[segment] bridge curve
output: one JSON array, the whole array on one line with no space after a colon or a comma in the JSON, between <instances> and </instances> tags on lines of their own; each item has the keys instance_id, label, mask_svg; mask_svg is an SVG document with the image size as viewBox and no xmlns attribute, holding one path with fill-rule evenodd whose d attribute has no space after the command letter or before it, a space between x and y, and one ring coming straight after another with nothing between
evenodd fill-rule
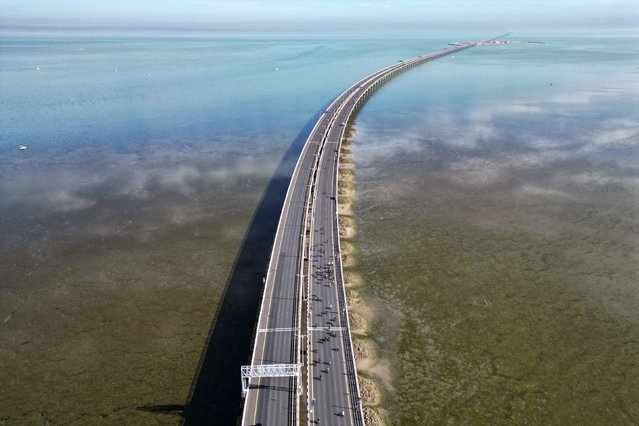
<instances>
[{"instance_id":1,"label":"bridge curve","mask_svg":"<svg viewBox=\"0 0 639 426\"><path fill-rule=\"evenodd\" d=\"M347 126L358 109L374 90L393 77L418 65L477 45L483 41L459 44L440 51L398 62L366 76L341 93L321 115L307 139L292 176L282 210L270 258L256 330L251 365L241 369L245 396L242 425L267 425L324 423L334 425L365 425L349 324L339 236L338 189L339 154Z\"/></svg>"}]
</instances>

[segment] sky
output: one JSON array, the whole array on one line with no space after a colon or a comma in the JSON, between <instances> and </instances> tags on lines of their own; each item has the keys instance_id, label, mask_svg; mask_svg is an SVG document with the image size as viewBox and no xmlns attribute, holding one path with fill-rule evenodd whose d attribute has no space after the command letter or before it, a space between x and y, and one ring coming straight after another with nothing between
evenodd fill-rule
<instances>
[{"instance_id":1,"label":"sky","mask_svg":"<svg viewBox=\"0 0 639 426\"><path fill-rule=\"evenodd\" d=\"M348 24L356 26L407 26L426 25L493 26L503 28L527 26L578 26L634 27L639 20L639 0L374 0L151 0L0 0L0 25L19 25L23 23L60 23L72 25L92 25L159 26L192 25L205 27L226 26L307 26L317 28Z\"/></svg>"}]
</instances>

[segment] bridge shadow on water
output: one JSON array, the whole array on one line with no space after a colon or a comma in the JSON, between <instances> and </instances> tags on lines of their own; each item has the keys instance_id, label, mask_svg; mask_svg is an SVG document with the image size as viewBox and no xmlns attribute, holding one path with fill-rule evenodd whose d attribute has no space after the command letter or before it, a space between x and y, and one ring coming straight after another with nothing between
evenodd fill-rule
<instances>
[{"instance_id":1,"label":"bridge shadow on water","mask_svg":"<svg viewBox=\"0 0 639 426\"><path fill-rule=\"evenodd\" d=\"M225 292L214 317L190 392L187 405L154 405L137 407L142 411L182 416L182 425L234 425L240 420L242 400L241 393L240 366L250 363L254 330L261 300L263 286L262 280L266 273L273 243L282 207L293 170L306 140L321 113L319 111L302 129L291 144L266 188L255 212L227 283Z\"/></svg>"}]
</instances>

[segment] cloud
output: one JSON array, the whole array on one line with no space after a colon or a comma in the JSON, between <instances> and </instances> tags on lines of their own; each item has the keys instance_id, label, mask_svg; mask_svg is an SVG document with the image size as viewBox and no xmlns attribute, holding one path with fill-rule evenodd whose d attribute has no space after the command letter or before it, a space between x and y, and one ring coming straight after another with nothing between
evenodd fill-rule
<instances>
[{"instance_id":1,"label":"cloud","mask_svg":"<svg viewBox=\"0 0 639 426\"><path fill-rule=\"evenodd\" d=\"M492 159L479 158L466 158L466 159L449 163L448 168L449 179L457 183L474 186L484 186L494 181L500 177L503 168L501 164L497 163Z\"/></svg>"},{"instance_id":2,"label":"cloud","mask_svg":"<svg viewBox=\"0 0 639 426\"><path fill-rule=\"evenodd\" d=\"M83 190L89 186L101 182L102 178L93 173L87 175L66 170L61 173L56 173L44 171L38 171L34 173L27 173L23 171L11 174L12 176L4 179L0 185L0 196L4 204L21 204L36 207L45 212L51 213L76 211L86 209L93 206L97 203L88 196L83 194Z\"/></svg>"},{"instance_id":3,"label":"cloud","mask_svg":"<svg viewBox=\"0 0 639 426\"><path fill-rule=\"evenodd\" d=\"M639 176L630 176L618 175L613 172L595 171L588 172L571 175L566 178L567 181L581 185L589 189L593 185L619 185L628 188L639 189Z\"/></svg>"},{"instance_id":4,"label":"cloud","mask_svg":"<svg viewBox=\"0 0 639 426\"><path fill-rule=\"evenodd\" d=\"M568 193L564 191L532 185L527 184L521 186L518 190L519 193L523 195L528 195L549 197L559 197L564 198L568 197Z\"/></svg>"},{"instance_id":5,"label":"cloud","mask_svg":"<svg viewBox=\"0 0 639 426\"><path fill-rule=\"evenodd\" d=\"M635 125L634 127L630 127L607 130L602 131L592 136L591 144L598 147L612 148L613 147L630 147L639 145L639 125Z\"/></svg>"},{"instance_id":6,"label":"cloud","mask_svg":"<svg viewBox=\"0 0 639 426\"><path fill-rule=\"evenodd\" d=\"M590 184L614 184L637 189L639 163L629 150L639 146L639 122L632 118L617 118L601 121L583 119L583 105L601 101L610 102L622 93L614 90L587 91L559 94L551 98L516 100L507 103L483 104L465 111L449 111L440 109L428 112L421 122L391 135L392 126L377 129L373 123L358 124L358 138L367 147L356 153L356 162L375 167L388 162L383 160L398 155L403 159L407 154L413 159L422 158L428 175L460 185L485 188L496 183L517 185L513 190L519 195L549 197L566 196L578 186L587 191ZM549 132L531 124L537 121L544 123L556 113L576 118L560 119L561 133ZM524 124L516 127L501 125L499 121L505 118ZM517 175L532 177L536 182L517 183ZM584 166L593 169L596 173L584 172Z\"/></svg>"},{"instance_id":7,"label":"cloud","mask_svg":"<svg viewBox=\"0 0 639 426\"><path fill-rule=\"evenodd\" d=\"M358 164L364 165L372 163L378 159L401 153L417 153L422 151L423 147L423 133L418 128L406 129L398 134L379 133L377 130L371 132L366 124L357 124L355 139L366 143L366 149L358 152L356 160Z\"/></svg>"},{"instance_id":8,"label":"cloud","mask_svg":"<svg viewBox=\"0 0 639 426\"><path fill-rule=\"evenodd\" d=\"M168 215L171 223L174 224L181 225L198 220L202 219L208 216L208 214L204 208L196 206L182 205L175 205L169 207Z\"/></svg>"},{"instance_id":9,"label":"cloud","mask_svg":"<svg viewBox=\"0 0 639 426\"><path fill-rule=\"evenodd\" d=\"M544 99L539 99L538 103L546 109L561 108L561 112L566 106L571 107L586 106L600 101L606 98L610 98L616 96L623 96L627 95L627 92L621 89L609 88L604 89L590 90L578 90L562 91Z\"/></svg>"},{"instance_id":10,"label":"cloud","mask_svg":"<svg viewBox=\"0 0 639 426\"><path fill-rule=\"evenodd\" d=\"M156 177L160 186L165 190L176 192L185 195L187 195L194 192L196 184L202 181L203 173L195 167L188 165L180 164L175 167L167 169Z\"/></svg>"},{"instance_id":11,"label":"cloud","mask_svg":"<svg viewBox=\"0 0 639 426\"><path fill-rule=\"evenodd\" d=\"M504 104L501 103L497 104L483 105L474 110L470 114L470 119L475 122L487 122L497 117L502 117L506 115L537 114L544 113L544 108L539 105L532 105L528 103L520 102L512 102Z\"/></svg>"},{"instance_id":12,"label":"cloud","mask_svg":"<svg viewBox=\"0 0 639 426\"><path fill-rule=\"evenodd\" d=\"M41 193L42 202L46 208L53 212L68 212L86 209L95 205L95 201L78 195L69 191L61 190L56 191Z\"/></svg>"},{"instance_id":13,"label":"cloud","mask_svg":"<svg viewBox=\"0 0 639 426\"><path fill-rule=\"evenodd\" d=\"M39 165L36 160L26 168L22 165L6 166L6 178L0 182L0 203L5 208L25 208L34 215L44 216L61 212L77 212L113 202L127 203L133 200L151 203L153 198L161 199L170 194L186 197L187 205L189 199L203 198L240 185L243 180L265 180L271 177L279 161L276 156L259 158L248 155L227 158L197 153L186 155L178 152L156 151L150 150L136 155L126 155L82 152L70 155L65 159L65 166L62 170L57 162L43 159ZM165 209L172 222L181 223L200 216L185 208L171 210L171 205L159 206L159 210ZM112 228L108 225L101 232Z\"/></svg>"}]
</instances>

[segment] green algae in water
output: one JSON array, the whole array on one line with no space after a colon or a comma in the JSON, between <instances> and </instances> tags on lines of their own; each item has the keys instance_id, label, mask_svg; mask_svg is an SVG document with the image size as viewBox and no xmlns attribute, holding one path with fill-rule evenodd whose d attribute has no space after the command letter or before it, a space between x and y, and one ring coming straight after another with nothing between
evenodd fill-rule
<instances>
[{"instance_id":1,"label":"green algae in water","mask_svg":"<svg viewBox=\"0 0 639 426\"><path fill-rule=\"evenodd\" d=\"M544 259L548 256L562 256L561 250L525 235L505 234L477 230L458 224L404 218L400 221L390 221L374 226L362 226L361 238L362 252L374 241L393 241L396 249L363 258L361 271L367 284L363 293L378 303L387 303L404 313L400 340L396 347L397 391L395 404L400 407L401 416L393 419L401 424L486 423L498 424L519 423L557 423L624 424L638 415L634 391L639 384L639 372L636 366L639 349L637 331L594 307L582 289L582 281L588 279L588 274L577 273L572 277L548 266Z\"/></svg>"},{"instance_id":2,"label":"green algae in water","mask_svg":"<svg viewBox=\"0 0 639 426\"><path fill-rule=\"evenodd\" d=\"M353 211L359 227L357 269L365 282L359 293L377 315L370 333L382 355L393 364L393 392L387 392L383 405L392 424L412 425L469 424L636 424L639 420L639 274L638 266L639 204L638 174L639 132L636 77L629 77L638 64L632 56L616 54L614 67L602 59L599 50L587 46L578 56L562 55L581 40L561 40L544 47L493 51L476 49L445 63L419 68L384 86L360 113L353 148L358 178L358 200ZM599 77L604 70L608 78L603 83ZM558 54L566 60L554 65ZM584 70L583 60L593 65Z\"/></svg>"},{"instance_id":3,"label":"green algae in water","mask_svg":"<svg viewBox=\"0 0 639 426\"><path fill-rule=\"evenodd\" d=\"M181 417L167 413L161 414L142 410L138 407L168 404L177 406L186 403L190 388L213 315L223 292L225 279L229 274L248 216L243 219L219 215L216 222L205 221L151 237L144 243L129 241L100 241L98 251L89 254L83 249L69 250L64 259L46 263L28 279L22 279L23 288L1 288L0 309L13 313L2 323L2 367L0 377L2 384L0 423L29 425L52 424L178 424ZM227 233L232 229L239 229L237 237Z\"/></svg>"}]
</instances>

